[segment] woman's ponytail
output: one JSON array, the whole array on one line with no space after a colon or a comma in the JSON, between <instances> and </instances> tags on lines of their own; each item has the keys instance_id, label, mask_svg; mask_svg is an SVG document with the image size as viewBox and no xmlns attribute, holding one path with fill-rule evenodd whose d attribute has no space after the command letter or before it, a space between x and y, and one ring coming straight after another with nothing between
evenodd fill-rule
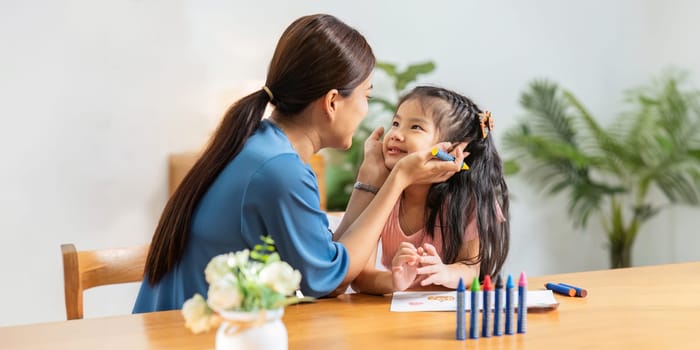
<instances>
[{"instance_id":1,"label":"woman's ponytail","mask_svg":"<svg viewBox=\"0 0 700 350\"><path fill-rule=\"evenodd\" d=\"M191 225L192 216L196 206L209 187L226 165L239 153L246 141L259 125L270 97L264 90L259 90L241 99L229 108L205 150L184 178L167 203L155 231L150 247L145 267L145 272L151 285L158 283L163 277L167 273L175 267L184 253Z\"/></svg>"}]
</instances>

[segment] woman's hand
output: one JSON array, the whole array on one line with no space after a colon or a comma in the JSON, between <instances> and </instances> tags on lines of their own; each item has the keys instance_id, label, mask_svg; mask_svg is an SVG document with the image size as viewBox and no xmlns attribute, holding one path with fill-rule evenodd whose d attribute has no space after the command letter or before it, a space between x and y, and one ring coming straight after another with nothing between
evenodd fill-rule
<instances>
[{"instance_id":1,"label":"woman's hand","mask_svg":"<svg viewBox=\"0 0 700 350\"><path fill-rule=\"evenodd\" d=\"M364 144L364 159L358 173L358 181L369 184L378 188L382 186L389 174L389 169L386 167L383 155L382 144L381 138L384 132L384 128L380 126L373 131L366 140Z\"/></svg>"},{"instance_id":2,"label":"woman's hand","mask_svg":"<svg viewBox=\"0 0 700 350\"><path fill-rule=\"evenodd\" d=\"M413 244L406 242L402 242L399 247L392 261L392 279L395 292L396 291L402 291L408 288L412 284L416 277L418 264L420 260L420 253Z\"/></svg>"},{"instance_id":3,"label":"woman's hand","mask_svg":"<svg viewBox=\"0 0 700 350\"><path fill-rule=\"evenodd\" d=\"M440 285L451 288L453 283L452 282L453 278L449 267L443 263L435 247L428 243L424 243L422 247L425 253L426 254L420 257L420 261L421 267L417 269L417 274L422 275L426 275L425 279L421 281L421 286L426 286L432 284Z\"/></svg>"},{"instance_id":4,"label":"woman's hand","mask_svg":"<svg viewBox=\"0 0 700 350\"><path fill-rule=\"evenodd\" d=\"M430 148L412 153L404 157L395 164L394 171L399 172L401 181L407 181L403 184L407 186L411 184L427 184L444 182L457 172L461 170L461 166L465 157L463 150L467 143L460 143L455 146L451 143L447 142L442 142ZM450 149L453 150L449 153L455 157L455 161L445 161L434 158L431 151L436 147L446 151Z\"/></svg>"}]
</instances>

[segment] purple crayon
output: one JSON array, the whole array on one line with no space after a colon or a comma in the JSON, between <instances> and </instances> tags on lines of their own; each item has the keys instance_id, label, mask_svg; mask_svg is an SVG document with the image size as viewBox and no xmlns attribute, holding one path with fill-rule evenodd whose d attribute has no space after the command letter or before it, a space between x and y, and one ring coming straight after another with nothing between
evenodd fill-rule
<instances>
[{"instance_id":1,"label":"purple crayon","mask_svg":"<svg viewBox=\"0 0 700 350\"><path fill-rule=\"evenodd\" d=\"M501 324L501 316L503 312L502 297L503 287L503 283L502 279L499 274L496 279L494 295L494 317L493 336L499 336L503 335L503 330Z\"/></svg>"},{"instance_id":2,"label":"purple crayon","mask_svg":"<svg viewBox=\"0 0 700 350\"><path fill-rule=\"evenodd\" d=\"M526 333L527 325L527 280L525 272L521 272L519 280L518 293L518 318L517 333Z\"/></svg>"},{"instance_id":3,"label":"purple crayon","mask_svg":"<svg viewBox=\"0 0 700 350\"><path fill-rule=\"evenodd\" d=\"M475 277L471 286L470 292L471 296L470 315L470 339L479 339L478 328L479 301L478 295L480 290L479 283L477 276Z\"/></svg>"},{"instance_id":4,"label":"purple crayon","mask_svg":"<svg viewBox=\"0 0 700 350\"><path fill-rule=\"evenodd\" d=\"M514 306L514 291L513 293L514 285L511 275L508 275L505 291L505 333L510 335L514 334L513 326Z\"/></svg>"}]
</instances>

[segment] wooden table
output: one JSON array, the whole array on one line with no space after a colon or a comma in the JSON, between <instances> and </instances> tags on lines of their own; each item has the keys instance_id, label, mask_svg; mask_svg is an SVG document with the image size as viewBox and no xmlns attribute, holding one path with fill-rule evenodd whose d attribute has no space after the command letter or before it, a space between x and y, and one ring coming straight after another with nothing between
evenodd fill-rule
<instances>
[{"instance_id":1,"label":"wooden table","mask_svg":"<svg viewBox=\"0 0 700 350\"><path fill-rule=\"evenodd\" d=\"M528 334L455 341L455 317L453 312L427 312L397 313L388 311L391 298L365 295L345 295L336 299L327 299L308 304L289 306L285 312L284 321L288 331L290 349L492 349L700 349L700 262L566 274L530 278L529 289L539 289L546 281L563 282L586 287L589 293L587 298L572 298L555 295L560 304L558 310L542 313L528 313ZM195 336L183 327L183 320L178 311L154 313L0 328L0 349L146 349L157 348L180 349L213 349L214 332Z\"/></svg>"}]
</instances>

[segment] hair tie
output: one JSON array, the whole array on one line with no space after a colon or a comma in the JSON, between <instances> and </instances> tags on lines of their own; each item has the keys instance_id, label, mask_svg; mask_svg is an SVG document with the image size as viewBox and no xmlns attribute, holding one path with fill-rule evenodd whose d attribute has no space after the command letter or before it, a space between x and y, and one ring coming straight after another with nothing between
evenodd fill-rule
<instances>
[{"instance_id":1,"label":"hair tie","mask_svg":"<svg viewBox=\"0 0 700 350\"><path fill-rule=\"evenodd\" d=\"M479 113L479 118L480 126L482 133L482 138L485 138L484 139L488 136L489 132L493 130L494 128L494 119L491 114L491 112L487 110L482 113Z\"/></svg>"},{"instance_id":2,"label":"hair tie","mask_svg":"<svg viewBox=\"0 0 700 350\"><path fill-rule=\"evenodd\" d=\"M263 86L262 89L268 96L270 101L274 100L274 96L270 89L266 86Z\"/></svg>"}]
</instances>

